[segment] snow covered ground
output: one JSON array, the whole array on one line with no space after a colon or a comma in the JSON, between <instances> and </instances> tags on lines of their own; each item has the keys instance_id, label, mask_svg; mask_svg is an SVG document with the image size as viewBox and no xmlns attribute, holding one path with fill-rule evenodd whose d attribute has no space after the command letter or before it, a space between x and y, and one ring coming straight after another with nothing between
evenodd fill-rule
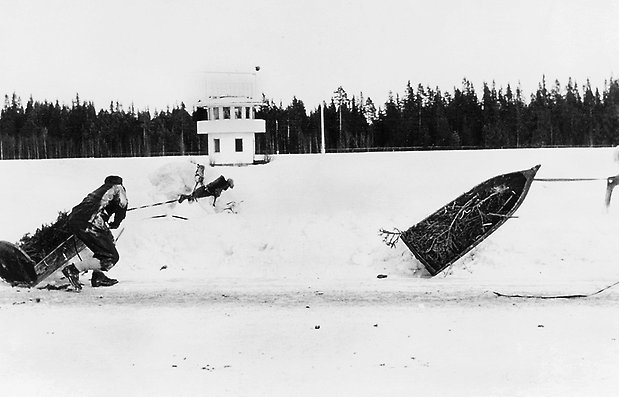
<instances>
[{"instance_id":1,"label":"snow covered ground","mask_svg":"<svg viewBox=\"0 0 619 397\"><path fill-rule=\"evenodd\" d=\"M615 395L619 384L619 286L589 298L551 300L502 298L492 292L549 295L591 293L619 280L619 191L609 210L604 207L605 177L619 173L612 148L340 154L274 157L271 163L259 166L206 168L207 182L222 174L235 180L235 189L224 192L215 209L208 200L129 211L118 245L122 260L108 273L121 282L110 289L93 289L86 285L81 293L15 288L0 282L0 384L5 395L237 396L412 396L518 396ZM204 157L93 159L0 162L0 239L12 242L73 207L111 173L123 176L131 207L166 201L193 187L194 162L209 164ZM477 183L499 174L532 167L541 164L538 178L600 178L585 182L535 182L521 208L496 233L446 271L432 279L402 243L392 250L382 242L378 229L406 229ZM237 202L236 213L222 209L231 201Z\"/></svg>"}]
</instances>

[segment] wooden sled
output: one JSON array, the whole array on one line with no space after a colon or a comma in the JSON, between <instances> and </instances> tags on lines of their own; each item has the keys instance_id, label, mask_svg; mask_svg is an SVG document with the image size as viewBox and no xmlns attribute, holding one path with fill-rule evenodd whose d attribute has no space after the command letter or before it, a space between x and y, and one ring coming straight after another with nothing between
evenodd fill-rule
<instances>
[{"instance_id":1,"label":"wooden sled","mask_svg":"<svg viewBox=\"0 0 619 397\"><path fill-rule=\"evenodd\" d=\"M481 183L444 206L420 222L400 234L401 239L433 277L452 264L480 243L495 231L509 219L523 202L538 170L540 164L530 169L499 175Z\"/></svg>"},{"instance_id":2,"label":"wooden sled","mask_svg":"<svg viewBox=\"0 0 619 397\"><path fill-rule=\"evenodd\" d=\"M25 252L15 245L9 242L4 241L0 241L0 277L14 286L27 287L35 287L54 273L65 266L76 261L84 261L92 259L92 253L81 240L72 235L68 238L39 262L35 263Z\"/></svg>"}]
</instances>

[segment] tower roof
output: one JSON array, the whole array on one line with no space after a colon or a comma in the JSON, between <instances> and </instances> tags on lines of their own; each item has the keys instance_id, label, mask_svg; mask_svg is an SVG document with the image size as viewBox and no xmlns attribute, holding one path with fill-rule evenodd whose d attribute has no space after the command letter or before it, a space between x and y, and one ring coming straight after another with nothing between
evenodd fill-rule
<instances>
[{"instance_id":1,"label":"tower roof","mask_svg":"<svg viewBox=\"0 0 619 397\"><path fill-rule=\"evenodd\" d=\"M237 96L219 96L217 97L209 97L202 99L198 100L196 106L203 108L208 107L231 106L229 107L238 106L258 106L262 105L262 101L247 97Z\"/></svg>"}]
</instances>

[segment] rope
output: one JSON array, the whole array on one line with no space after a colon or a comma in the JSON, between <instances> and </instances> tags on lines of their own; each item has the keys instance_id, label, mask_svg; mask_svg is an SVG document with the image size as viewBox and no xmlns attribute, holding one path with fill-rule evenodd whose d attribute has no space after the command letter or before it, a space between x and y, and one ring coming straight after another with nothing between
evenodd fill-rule
<instances>
[{"instance_id":1,"label":"rope","mask_svg":"<svg viewBox=\"0 0 619 397\"><path fill-rule=\"evenodd\" d=\"M608 179L606 178L534 178L534 181L551 182L566 182L585 181L599 181Z\"/></svg>"},{"instance_id":2,"label":"rope","mask_svg":"<svg viewBox=\"0 0 619 397\"><path fill-rule=\"evenodd\" d=\"M166 201L152 204L144 205L138 207L134 207L127 209L127 211L131 211L133 210L146 208L158 206L168 204L170 204L178 201L178 199L174 199Z\"/></svg>"},{"instance_id":3,"label":"rope","mask_svg":"<svg viewBox=\"0 0 619 397\"><path fill-rule=\"evenodd\" d=\"M77 238L74 234L73 237L74 248L76 253L76 254L80 261L84 261L83 260L80 255L79 251L77 247Z\"/></svg>"},{"instance_id":4,"label":"rope","mask_svg":"<svg viewBox=\"0 0 619 397\"><path fill-rule=\"evenodd\" d=\"M598 294L619 284L619 281L616 282L601 289L593 293L587 294L560 295L549 296L537 295L520 295L516 294L512 295L508 294L504 294L497 292L493 291L494 294L500 297L517 298L522 298L545 299L564 299L583 298L590 297Z\"/></svg>"}]
</instances>

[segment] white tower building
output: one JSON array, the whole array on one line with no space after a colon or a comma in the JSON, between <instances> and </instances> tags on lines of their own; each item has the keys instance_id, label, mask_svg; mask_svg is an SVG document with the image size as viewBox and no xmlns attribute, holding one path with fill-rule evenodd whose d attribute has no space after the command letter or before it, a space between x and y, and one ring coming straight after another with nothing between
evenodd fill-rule
<instances>
[{"instance_id":1,"label":"white tower building","mask_svg":"<svg viewBox=\"0 0 619 397\"><path fill-rule=\"evenodd\" d=\"M256 111L263 102L256 97L256 73L235 73L223 72L221 73L208 73L206 81L206 98L197 102L197 107L205 110L207 120L197 121L197 133L208 135L208 148L209 162L214 165L228 165L251 164L265 161L266 154L257 154L256 149L257 134L264 134L266 130L265 120L255 118Z\"/></svg>"}]
</instances>

